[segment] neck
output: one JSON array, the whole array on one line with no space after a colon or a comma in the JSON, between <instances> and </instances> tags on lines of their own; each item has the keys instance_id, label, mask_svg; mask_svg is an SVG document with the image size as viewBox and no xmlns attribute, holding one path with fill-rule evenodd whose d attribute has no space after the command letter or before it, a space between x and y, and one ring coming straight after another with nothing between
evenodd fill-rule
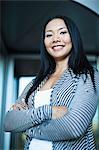
<instances>
[{"instance_id":1,"label":"neck","mask_svg":"<svg viewBox=\"0 0 99 150\"><path fill-rule=\"evenodd\" d=\"M56 65L55 74L62 74L67 68L68 70L68 64L66 60L67 59L60 61L56 61Z\"/></svg>"},{"instance_id":2,"label":"neck","mask_svg":"<svg viewBox=\"0 0 99 150\"><path fill-rule=\"evenodd\" d=\"M68 69L68 60L67 59L63 59L65 60L56 61L56 70L64 70Z\"/></svg>"}]
</instances>

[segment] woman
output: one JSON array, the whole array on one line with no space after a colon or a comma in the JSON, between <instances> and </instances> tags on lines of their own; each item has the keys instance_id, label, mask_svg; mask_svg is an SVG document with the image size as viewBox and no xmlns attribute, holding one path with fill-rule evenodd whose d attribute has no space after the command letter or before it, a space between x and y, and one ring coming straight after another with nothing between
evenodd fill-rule
<instances>
[{"instance_id":1,"label":"woman","mask_svg":"<svg viewBox=\"0 0 99 150\"><path fill-rule=\"evenodd\" d=\"M94 116L98 104L99 94L99 74L89 63L84 53L82 43L78 29L72 20L66 17L62 16L55 16L57 17L50 18L45 25L44 28L41 40L42 40L41 46L41 67L39 72L35 80L30 82L25 89L22 94L18 99L16 103L11 110L7 112L4 123L4 127L5 131L14 132L22 132L24 131L27 136L25 145L24 149L35 150L41 149L46 150L96 150L95 144L94 137L92 129L92 120ZM10 124L11 121L14 124Z\"/></svg>"}]
</instances>

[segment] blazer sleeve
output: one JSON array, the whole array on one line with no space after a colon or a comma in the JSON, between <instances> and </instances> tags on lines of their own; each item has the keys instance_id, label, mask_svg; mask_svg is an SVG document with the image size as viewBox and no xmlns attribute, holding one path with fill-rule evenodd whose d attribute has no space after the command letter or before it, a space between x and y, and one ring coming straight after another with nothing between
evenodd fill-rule
<instances>
[{"instance_id":1,"label":"blazer sleeve","mask_svg":"<svg viewBox=\"0 0 99 150\"><path fill-rule=\"evenodd\" d=\"M81 77L78 85L77 90L70 106L68 113L59 119L49 121L40 125L36 127L32 128L32 136L35 138L44 140L55 141L65 140L74 139L79 137L85 134L86 131L90 124L91 123L96 111L97 106L99 102L99 74L97 73L95 74L96 88L96 92L94 91L92 83L90 78L87 79L85 83L84 82L82 78Z\"/></svg>"},{"instance_id":2,"label":"blazer sleeve","mask_svg":"<svg viewBox=\"0 0 99 150\"><path fill-rule=\"evenodd\" d=\"M47 105L43 105L43 106L36 108L38 109L32 108L31 108L24 110L9 110L6 114L4 120L4 131L9 132L16 132L25 131L25 130L30 128L43 122L43 121L51 119L52 115L52 110L51 106ZM16 103L21 102L24 100L25 100L26 95L28 91L32 85L32 82L30 82L26 87L20 96L17 100Z\"/></svg>"}]
</instances>

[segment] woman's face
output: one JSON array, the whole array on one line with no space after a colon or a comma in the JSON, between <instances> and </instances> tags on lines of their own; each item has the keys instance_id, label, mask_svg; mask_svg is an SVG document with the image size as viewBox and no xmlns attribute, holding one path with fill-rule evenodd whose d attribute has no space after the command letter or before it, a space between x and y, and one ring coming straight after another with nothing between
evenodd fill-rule
<instances>
[{"instance_id":1,"label":"woman's face","mask_svg":"<svg viewBox=\"0 0 99 150\"><path fill-rule=\"evenodd\" d=\"M64 20L60 19L56 18L58 19L54 19L49 22L46 26L45 31L45 37L44 41L46 49L51 56L56 60L59 60L69 57L71 49L72 49L72 44L71 40L70 35L67 28L65 23Z\"/></svg>"}]
</instances>

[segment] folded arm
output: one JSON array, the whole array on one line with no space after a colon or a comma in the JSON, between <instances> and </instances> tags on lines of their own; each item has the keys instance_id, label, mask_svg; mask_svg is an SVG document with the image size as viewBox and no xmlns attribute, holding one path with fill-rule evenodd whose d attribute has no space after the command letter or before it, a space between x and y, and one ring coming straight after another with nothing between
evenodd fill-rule
<instances>
[{"instance_id":1,"label":"folded arm","mask_svg":"<svg viewBox=\"0 0 99 150\"><path fill-rule=\"evenodd\" d=\"M30 128L43 122L43 121L51 119L52 114L52 110L51 106L45 105L43 106L42 106L36 109L34 108L30 108L26 110L25 109L21 110L14 110L7 112L6 117L5 115L4 126L4 130L10 132L16 132L25 131L25 130Z\"/></svg>"},{"instance_id":2,"label":"folded arm","mask_svg":"<svg viewBox=\"0 0 99 150\"><path fill-rule=\"evenodd\" d=\"M76 93L73 99L68 112L67 114L60 118L55 120L51 120L38 126L31 129L32 132L31 136L35 138L44 140L55 141L65 140L74 139L80 137L84 135L87 129L92 121L93 117L94 117L99 100L99 77L98 75L97 86L96 84L97 93L95 93L91 82L88 78L85 84L81 78L78 87Z\"/></svg>"},{"instance_id":3,"label":"folded arm","mask_svg":"<svg viewBox=\"0 0 99 150\"><path fill-rule=\"evenodd\" d=\"M57 106L59 107L53 106L53 107L49 105L44 105L40 107L39 106L36 110L34 107L28 108L28 105L24 102L27 92L29 89L31 85L31 82L25 89L21 95L18 99L17 101L6 114L4 121L4 130L10 132L17 132L24 131L36 125L38 125L47 120L49 120L53 118L54 119L58 118L64 115L67 111L66 107L62 106ZM59 112L61 113L58 113Z\"/></svg>"},{"instance_id":4,"label":"folded arm","mask_svg":"<svg viewBox=\"0 0 99 150\"><path fill-rule=\"evenodd\" d=\"M29 128L41 123L46 120L48 120L52 118L52 110L51 106L47 105L42 106L36 109L34 108L28 108L24 101L24 100L26 96L27 92L32 85L32 82L28 84L21 95L18 99L15 105L13 105L12 109L7 112L4 119L4 130L10 132L17 132L24 131Z\"/></svg>"}]
</instances>

